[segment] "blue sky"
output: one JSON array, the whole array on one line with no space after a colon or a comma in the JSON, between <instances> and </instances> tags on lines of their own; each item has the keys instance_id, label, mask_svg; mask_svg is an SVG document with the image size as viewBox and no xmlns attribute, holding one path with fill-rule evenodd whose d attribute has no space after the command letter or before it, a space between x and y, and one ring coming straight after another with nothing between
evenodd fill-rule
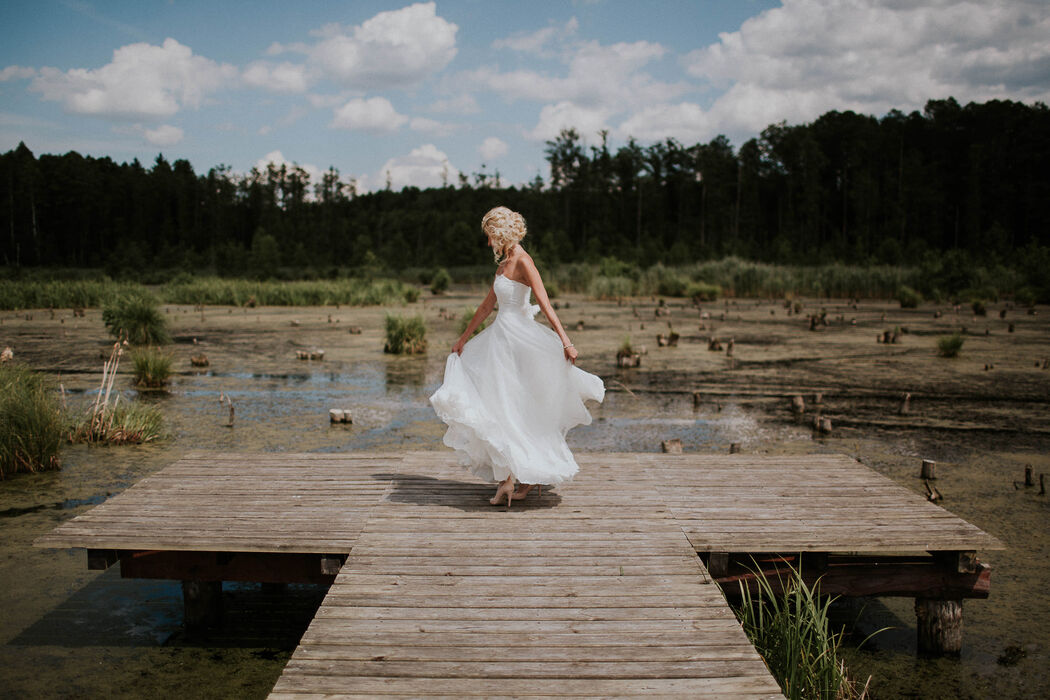
<instances>
[{"instance_id":1,"label":"blue sky","mask_svg":"<svg viewBox=\"0 0 1050 700\"><path fill-rule=\"evenodd\" d=\"M775 121L805 122L832 108L883 114L891 108L920 109L927 99L954 96L962 102L998 98L1046 102L1050 96L1050 4L1040 0L983 3L948 0L768 0L511 2L452 0L427 3L353 2L88 2L81 0L7 1L0 11L0 150L24 141L37 154L69 151L150 163L161 151L170 160L187 157L199 172L222 163L241 173L268 161L296 163L314 173L333 165L363 190L383 187L388 173L394 185L434 185L485 168L512 184L547 175L543 141L572 125L593 143L605 129L614 148L634 135L642 144L673 137L689 145L724 133L737 144Z\"/></svg>"}]
</instances>

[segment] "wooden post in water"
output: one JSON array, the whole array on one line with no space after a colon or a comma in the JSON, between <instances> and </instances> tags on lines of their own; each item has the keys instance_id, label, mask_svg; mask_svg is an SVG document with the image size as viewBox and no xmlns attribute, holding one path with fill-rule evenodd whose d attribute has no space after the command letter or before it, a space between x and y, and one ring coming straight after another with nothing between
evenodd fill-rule
<instances>
[{"instance_id":1,"label":"wooden post in water","mask_svg":"<svg viewBox=\"0 0 1050 700\"><path fill-rule=\"evenodd\" d=\"M222 581L201 581L183 580L182 585L184 604L184 625L189 630L198 630L218 625L221 620L223 612L222 595Z\"/></svg>"},{"instance_id":2,"label":"wooden post in water","mask_svg":"<svg viewBox=\"0 0 1050 700\"><path fill-rule=\"evenodd\" d=\"M927 480L936 480L935 471L935 462L932 460L923 459L921 465L920 478Z\"/></svg>"},{"instance_id":3,"label":"wooden post in water","mask_svg":"<svg viewBox=\"0 0 1050 700\"><path fill-rule=\"evenodd\" d=\"M962 619L962 600L943 600L924 598L915 598L915 608L917 623L917 649L919 654L928 656L957 655L961 652L963 628Z\"/></svg>"},{"instance_id":4,"label":"wooden post in water","mask_svg":"<svg viewBox=\"0 0 1050 700\"><path fill-rule=\"evenodd\" d=\"M1024 483L1025 487L1034 487L1033 469L1031 465L1026 465L1024 473L1025 475L1024 479Z\"/></svg>"},{"instance_id":5,"label":"wooden post in water","mask_svg":"<svg viewBox=\"0 0 1050 700\"><path fill-rule=\"evenodd\" d=\"M740 452L740 443L730 443L729 452L731 454L736 454Z\"/></svg>"}]
</instances>

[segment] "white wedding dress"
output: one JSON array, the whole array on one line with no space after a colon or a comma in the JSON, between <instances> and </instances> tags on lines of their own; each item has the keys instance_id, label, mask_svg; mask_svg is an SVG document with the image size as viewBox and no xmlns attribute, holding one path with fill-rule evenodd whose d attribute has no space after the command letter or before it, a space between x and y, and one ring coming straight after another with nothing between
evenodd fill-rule
<instances>
[{"instance_id":1,"label":"white wedding dress","mask_svg":"<svg viewBox=\"0 0 1050 700\"><path fill-rule=\"evenodd\" d=\"M592 418L584 403L588 400L603 401L605 390L601 379L580 369L565 359L561 340L554 331L532 319L540 307L529 304L530 287L499 274L492 284L499 306L494 323L467 342L460 356L453 352L447 357L443 385L429 398L438 416L449 426L442 442L457 451L461 463L482 479L500 482L512 474L519 482L555 485L569 479L579 470L564 436L571 427L589 424Z\"/></svg>"}]
</instances>

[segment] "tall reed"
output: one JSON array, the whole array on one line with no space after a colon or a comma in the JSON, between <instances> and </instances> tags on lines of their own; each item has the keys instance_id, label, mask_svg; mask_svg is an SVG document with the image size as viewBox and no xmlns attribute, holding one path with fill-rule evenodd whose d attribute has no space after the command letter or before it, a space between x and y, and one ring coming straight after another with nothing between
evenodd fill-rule
<instances>
[{"instance_id":1,"label":"tall reed","mask_svg":"<svg viewBox=\"0 0 1050 700\"><path fill-rule=\"evenodd\" d=\"M4 362L0 367L0 479L11 473L58 469L60 465L58 454L64 437L65 418L54 387L47 378L23 366Z\"/></svg>"},{"instance_id":2,"label":"tall reed","mask_svg":"<svg viewBox=\"0 0 1050 700\"><path fill-rule=\"evenodd\" d=\"M203 277L199 278L180 278L162 288L162 297L166 302L180 304L241 306L250 305L280 306L369 305L384 305L415 301L418 297L418 288L394 279L369 279L357 278L333 280L263 281Z\"/></svg>"},{"instance_id":3,"label":"tall reed","mask_svg":"<svg viewBox=\"0 0 1050 700\"><path fill-rule=\"evenodd\" d=\"M139 444L153 441L163 437L163 421L160 411L156 407L137 403L121 402L119 393L114 393L113 389L120 360L124 352L124 343L116 342L109 358L104 364L100 386L94 402L72 425L69 435L70 441L94 444Z\"/></svg>"},{"instance_id":4,"label":"tall reed","mask_svg":"<svg viewBox=\"0 0 1050 700\"><path fill-rule=\"evenodd\" d=\"M831 632L828 613L834 597L821 597L817 592L819 581L811 587L806 584L799 569L788 565L789 572L777 571L774 575L779 585L777 590L756 564L754 570L759 591L753 594L749 587L740 582L741 603L736 611L745 631L789 700L821 700L825 698L857 699L866 697L867 683L861 689L850 677L839 654L845 632Z\"/></svg>"}]
</instances>

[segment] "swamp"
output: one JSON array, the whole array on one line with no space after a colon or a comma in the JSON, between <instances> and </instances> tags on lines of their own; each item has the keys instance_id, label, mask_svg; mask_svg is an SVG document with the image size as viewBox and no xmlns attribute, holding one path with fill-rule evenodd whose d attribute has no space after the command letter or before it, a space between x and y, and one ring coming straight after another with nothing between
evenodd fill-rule
<instances>
[{"instance_id":1,"label":"swamp","mask_svg":"<svg viewBox=\"0 0 1050 700\"><path fill-rule=\"evenodd\" d=\"M836 623L847 627L846 664L861 681L871 675L870 698L1032 698L1050 694L1050 624L1048 496L1040 493L1040 479L1050 468L1050 307L993 302L978 316L969 305L927 302L910 309L893 300L724 298L695 304L684 298L644 297L602 299L566 292L556 298L559 316L581 354L579 366L604 378L608 393L603 404L591 407L594 422L568 433L574 451L659 452L661 441L679 439L684 451L720 453L730 450L768 454L846 453L916 493L924 493L920 460L934 460L942 506L1001 540L1007 549L977 554L992 567L991 596L964 604L964 640L961 658L918 659L911 598L840 600L832 608ZM320 587L293 586L281 593L259 585L225 584L226 619L216 631L192 634L181 628L182 600L178 581L121 580L118 570L88 571L83 550L34 549L33 540L195 449L249 452L342 452L356 450L442 450L443 427L426 400L440 383L446 355L461 327L463 313L482 299L484 287L454 283L443 295L418 294L415 301L375 306L202 306L161 304L172 338L173 375L165 391L136 387L130 361L121 366L114 387L126 401L155 405L163 414L165 438L151 444L113 447L76 444L61 449L62 470L10 476L0 483L0 510L5 534L0 559L0 657L5 693L17 697L266 697L325 593ZM70 407L93 401L112 342L98 308L0 311L0 348L11 347L15 359L55 380ZM386 316L423 317L427 351L413 356L383 353ZM627 343L639 357L638 367L618 368L617 351ZM956 357L940 356L939 339L959 334ZM353 422L330 423L330 409L349 410ZM817 415L830 422L830 433L812 428ZM882 627L890 627L859 648L856 643ZM1030 465L1035 486L1023 484Z\"/></svg>"}]
</instances>

